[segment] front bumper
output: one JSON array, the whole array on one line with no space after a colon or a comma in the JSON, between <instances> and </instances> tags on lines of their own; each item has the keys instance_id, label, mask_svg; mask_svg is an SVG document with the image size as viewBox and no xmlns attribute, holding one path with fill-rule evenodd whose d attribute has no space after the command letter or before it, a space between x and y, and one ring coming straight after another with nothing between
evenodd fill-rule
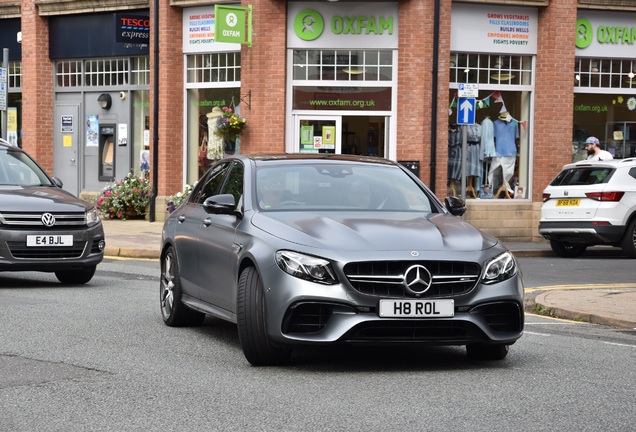
<instances>
[{"instance_id":1,"label":"front bumper","mask_svg":"<svg viewBox=\"0 0 636 432\"><path fill-rule=\"evenodd\" d=\"M51 272L59 270L66 270L96 265L102 262L105 240L102 224L100 223L90 228L59 230L40 230L8 229L4 228L0 229L0 271L38 271ZM54 236L73 235L73 246L27 246L27 235L41 235Z\"/></svg>"},{"instance_id":2,"label":"front bumper","mask_svg":"<svg viewBox=\"0 0 636 432\"><path fill-rule=\"evenodd\" d=\"M414 343L440 345L464 345L474 343L495 343L512 344L522 335L524 324L522 277L518 274L511 279L492 285L479 284L469 293L454 297L454 316L447 318L381 318L378 313L379 297L364 295L347 288L343 285L322 286L292 278L293 285L287 283L265 286L268 324L268 332L273 341L283 344L358 343L363 344L385 344Z\"/></svg>"}]
</instances>

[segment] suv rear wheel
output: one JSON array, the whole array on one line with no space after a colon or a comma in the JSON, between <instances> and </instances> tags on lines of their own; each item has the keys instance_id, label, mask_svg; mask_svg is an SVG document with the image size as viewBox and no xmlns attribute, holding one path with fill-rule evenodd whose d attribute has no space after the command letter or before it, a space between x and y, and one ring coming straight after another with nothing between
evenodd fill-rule
<instances>
[{"instance_id":1,"label":"suv rear wheel","mask_svg":"<svg viewBox=\"0 0 636 432\"><path fill-rule=\"evenodd\" d=\"M636 258L636 219L633 219L629 224L624 237L621 244L622 251L630 258Z\"/></svg>"},{"instance_id":2,"label":"suv rear wheel","mask_svg":"<svg viewBox=\"0 0 636 432\"><path fill-rule=\"evenodd\" d=\"M564 242L560 242L555 240L551 240L550 245L552 249L558 256L566 258L573 258L581 256L587 249L587 245L576 245Z\"/></svg>"}]
</instances>

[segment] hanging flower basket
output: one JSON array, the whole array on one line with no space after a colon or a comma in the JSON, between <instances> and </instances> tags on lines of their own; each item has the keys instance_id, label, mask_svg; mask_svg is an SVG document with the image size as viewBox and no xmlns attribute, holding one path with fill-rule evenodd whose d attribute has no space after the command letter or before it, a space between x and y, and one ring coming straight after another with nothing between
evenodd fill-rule
<instances>
[{"instance_id":1,"label":"hanging flower basket","mask_svg":"<svg viewBox=\"0 0 636 432\"><path fill-rule=\"evenodd\" d=\"M241 136L247 125L247 120L236 115L232 108L224 106L221 109L224 113L216 119L216 134L224 138L225 141L235 142L237 138Z\"/></svg>"}]
</instances>

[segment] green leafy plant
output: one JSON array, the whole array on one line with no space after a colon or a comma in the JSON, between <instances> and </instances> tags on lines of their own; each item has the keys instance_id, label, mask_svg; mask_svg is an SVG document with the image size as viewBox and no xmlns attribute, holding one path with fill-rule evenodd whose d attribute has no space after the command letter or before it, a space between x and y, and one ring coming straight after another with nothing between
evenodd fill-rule
<instances>
[{"instance_id":1,"label":"green leafy plant","mask_svg":"<svg viewBox=\"0 0 636 432\"><path fill-rule=\"evenodd\" d=\"M240 117L234 112L232 108L225 106L221 107L223 114L216 119L216 133L220 136L227 138L233 141L243 133L247 125L247 119Z\"/></svg>"},{"instance_id":2,"label":"green leafy plant","mask_svg":"<svg viewBox=\"0 0 636 432\"><path fill-rule=\"evenodd\" d=\"M131 172L126 177L119 181L111 183L102 190L96 202L97 206L102 216L112 219L120 219L124 220L128 217L137 216L144 216L152 194L152 187L146 175L136 176Z\"/></svg>"},{"instance_id":3,"label":"green leafy plant","mask_svg":"<svg viewBox=\"0 0 636 432\"><path fill-rule=\"evenodd\" d=\"M170 213L174 212L183 202L185 202L192 191L196 183L191 185L187 184L185 185L184 190L173 195L168 197L166 204L166 210Z\"/></svg>"}]
</instances>

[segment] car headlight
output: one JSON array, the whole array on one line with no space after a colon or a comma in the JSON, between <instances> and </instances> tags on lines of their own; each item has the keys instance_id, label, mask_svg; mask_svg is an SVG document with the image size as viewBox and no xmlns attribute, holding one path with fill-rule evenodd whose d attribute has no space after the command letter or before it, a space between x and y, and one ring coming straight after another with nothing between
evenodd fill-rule
<instances>
[{"instance_id":1,"label":"car headlight","mask_svg":"<svg viewBox=\"0 0 636 432\"><path fill-rule=\"evenodd\" d=\"M86 222L88 226L92 226L98 223L100 219L99 220L99 215L98 210L94 207L92 208L86 212Z\"/></svg>"},{"instance_id":2,"label":"car headlight","mask_svg":"<svg viewBox=\"0 0 636 432\"><path fill-rule=\"evenodd\" d=\"M318 258L290 251L278 251L276 254L276 263L282 270L291 275L298 278L318 283L331 285L337 283L337 279L329 262L323 259Z\"/></svg>"},{"instance_id":3,"label":"car headlight","mask_svg":"<svg viewBox=\"0 0 636 432\"><path fill-rule=\"evenodd\" d=\"M516 275L518 270L516 262L511 252L505 252L488 262L485 267L482 276L482 283L487 284L491 284L503 281L511 278Z\"/></svg>"}]
</instances>

